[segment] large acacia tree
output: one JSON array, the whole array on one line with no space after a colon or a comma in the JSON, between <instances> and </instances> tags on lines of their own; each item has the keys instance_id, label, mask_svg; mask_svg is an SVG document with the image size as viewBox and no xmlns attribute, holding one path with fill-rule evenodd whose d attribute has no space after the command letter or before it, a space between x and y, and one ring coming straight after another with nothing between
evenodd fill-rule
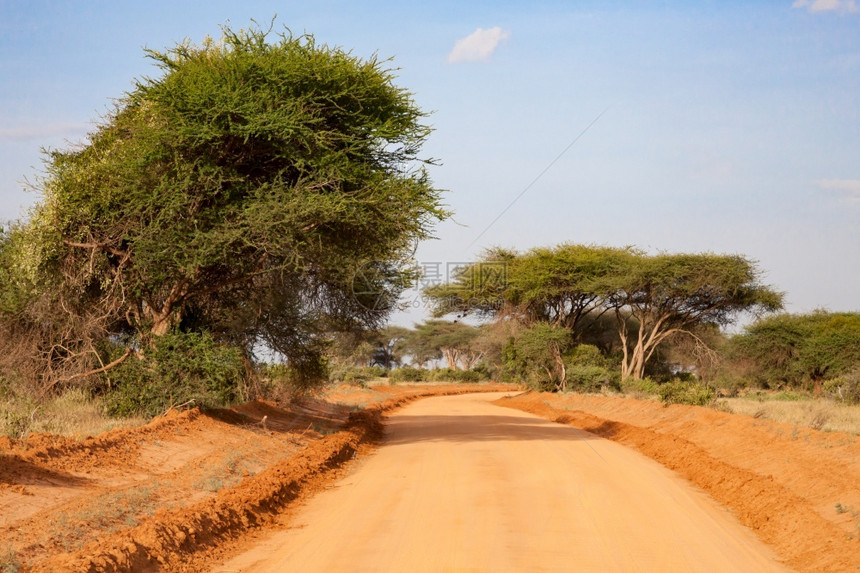
<instances>
[{"instance_id":1,"label":"large acacia tree","mask_svg":"<svg viewBox=\"0 0 860 573\"><path fill-rule=\"evenodd\" d=\"M428 286L426 293L434 303L434 313L439 316L451 313L487 315L517 320L527 325L544 321L556 327L565 328L577 335L581 333L586 317L594 319L596 314L604 312L603 303L616 287L612 279L635 251L631 249L575 244L563 244L555 247L540 247L521 253L511 250L496 248L487 250L475 263L463 267L450 283Z\"/></svg>"},{"instance_id":2,"label":"large acacia tree","mask_svg":"<svg viewBox=\"0 0 860 573\"><path fill-rule=\"evenodd\" d=\"M177 330L207 330L223 341L249 349L263 342L296 363L317 358L322 334L326 329L375 327L385 318L403 286L395 263L417 240L428 237L435 222L448 216L425 172L418 150L430 132L410 93L396 86L388 64L375 58L363 60L341 49L318 45L311 36L273 35L257 29L235 32L225 28L222 39L197 45L186 42L163 52L148 51L160 73L137 81L81 147L50 152L39 188L44 197L26 223L3 234L3 289L16 292L2 310L5 328L38 335L48 370L65 379L104 365L97 342L131 340L124 355L146 347L146 340ZM369 265L387 272L358 272Z\"/></svg>"},{"instance_id":3,"label":"large acacia tree","mask_svg":"<svg viewBox=\"0 0 860 573\"><path fill-rule=\"evenodd\" d=\"M647 363L659 346L670 337L681 335L692 338L701 344L706 344L696 333L696 327L705 324L724 326L732 322L740 312L770 312L782 307L782 295L759 282L759 273L753 262L740 255L698 254L661 254L652 256L634 254L609 277L614 286L605 303L616 315L623 356L622 365L622 377L643 378Z\"/></svg>"}]
</instances>

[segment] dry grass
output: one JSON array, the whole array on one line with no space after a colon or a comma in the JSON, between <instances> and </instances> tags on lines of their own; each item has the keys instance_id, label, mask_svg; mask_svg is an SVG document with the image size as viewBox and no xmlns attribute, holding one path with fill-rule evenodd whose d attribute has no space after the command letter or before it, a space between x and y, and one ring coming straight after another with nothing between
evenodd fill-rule
<instances>
[{"instance_id":1,"label":"dry grass","mask_svg":"<svg viewBox=\"0 0 860 573\"><path fill-rule=\"evenodd\" d=\"M733 413L742 414L824 431L842 432L860 435L860 405L851 406L821 398L815 399L787 400L769 400L756 397L740 397L721 399Z\"/></svg>"},{"instance_id":2,"label":"dry grass","mask_svg":"<svg viewBox=\"0 0 860 573\"><path fill-rule=\"evenodd\" d=\"M95 435L119 426L134 427L145 424L148 420L144 418L112 418L106 415L101 401L90 397L86 391L79 389L70 389L61 395L39 404L31 400L13 396L0 397L0 434L19 439L31 433L45 432L75 437L83 437Z\"/></svg>"}]
</instances>

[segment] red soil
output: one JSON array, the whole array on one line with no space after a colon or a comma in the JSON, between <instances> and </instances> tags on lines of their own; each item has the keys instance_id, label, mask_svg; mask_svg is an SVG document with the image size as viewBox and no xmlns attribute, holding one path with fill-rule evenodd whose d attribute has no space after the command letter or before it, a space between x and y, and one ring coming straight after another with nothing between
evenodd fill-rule
<instances>
[{"instance_id":1,"label":"red soil","mask_svg":"<svg viewBox=\"0 0 860 573\"><path fill-rule=\"evenodd\" d=\"M496 385L460 385L402 386L373 390L341 388L322 398L300 400L284 407L262 401L224 410L172 412L140 428L115 430L79 441L56 435L33 435L24 440L0 439L0 552L5 560L12 554L25 571L119 571L186 568L208 549L268 523L296 497L323 482L327 471L344 463L362 445L379 436L381 413L422 396L505 389Z\"/></svg>"}]
</instances>

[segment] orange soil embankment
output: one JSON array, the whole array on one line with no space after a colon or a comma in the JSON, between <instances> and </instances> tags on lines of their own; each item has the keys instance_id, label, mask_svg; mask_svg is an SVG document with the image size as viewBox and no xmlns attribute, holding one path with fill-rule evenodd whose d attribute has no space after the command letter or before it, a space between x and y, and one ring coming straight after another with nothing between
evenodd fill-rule
<instances>
[{"instance_id":1,"label":"orange soil embankment","mask_svg":"<svg viewBox=\"0 0 860 573\"><path fill-rule=\"evenodd\" d=\"M390 390L395 396L348 415L348 420L341 431L313 441L294 454L253 475L248 475L235 486L223 489L213 497L178 507L164 507L135 526L106 534L73 552L60 554L32 564L33 571L132 571L176 567L198 552L240 535L250 529L269 523L302 492L323 479L326 472L352 458L361 445L371 442L382 434L381 418L384 413L421 397L483 391L496 391L510 388L493 385L449 385L432 388ZM264 409L275 415L277 409L264 403L253 403L233 410L222 411L221 415L228 418L243 415L242 411L258 410L256 418L260 419ZM27 457L51 460L42 448L28 453ZM84 445L64 444L75 452L93 448L88 440ZM110 451L110 445L105 445L99 451ZM230 425L225 425L222 432L230 432ZM146 427L128 432L152 430ZM197 416L193 412L179 416ZM107 444L112 440L109 436L103 440Z\"/></svg>"},{"instance_id":2,"label":"orange soil embankment","mask_svg":"<svg viewBox=\"0 0 860 573\"><path fill-rule=\"evenodd\" d=\"M860 514L853 508L860 508L860 447L853 436L820 432L699 407L679 406L663 407L660 403L611 397L528 393L513 398L498 400L497 404L526 411L560 423L567 424L634 448L671 469L698 486L735 513L741 522L753 529L791 567L801 571L847 571L860 569Z\"/></svg>"}]
</instances>

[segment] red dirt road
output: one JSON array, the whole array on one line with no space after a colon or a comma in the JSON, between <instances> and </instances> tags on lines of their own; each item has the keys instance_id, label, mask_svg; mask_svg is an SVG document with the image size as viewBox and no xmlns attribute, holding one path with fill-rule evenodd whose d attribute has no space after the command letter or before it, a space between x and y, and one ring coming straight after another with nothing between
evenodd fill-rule
<instances>
[{"instance_id":1,"label":"red dirt road","mask_svg":"<svg viewBox=\"0 0 860 573\"><path fill-rule=\"evenodd\" d=\"M214 570L219 572L300 571L784 571L771 551L724 508L669 470L631 449L582 431L521 412L489 404L501 394L469 395L422 399L393 414L387 425L387 441L331 489L316 496L297 512L290 528L277 534Z\"/></svg>"}]
</instances>

